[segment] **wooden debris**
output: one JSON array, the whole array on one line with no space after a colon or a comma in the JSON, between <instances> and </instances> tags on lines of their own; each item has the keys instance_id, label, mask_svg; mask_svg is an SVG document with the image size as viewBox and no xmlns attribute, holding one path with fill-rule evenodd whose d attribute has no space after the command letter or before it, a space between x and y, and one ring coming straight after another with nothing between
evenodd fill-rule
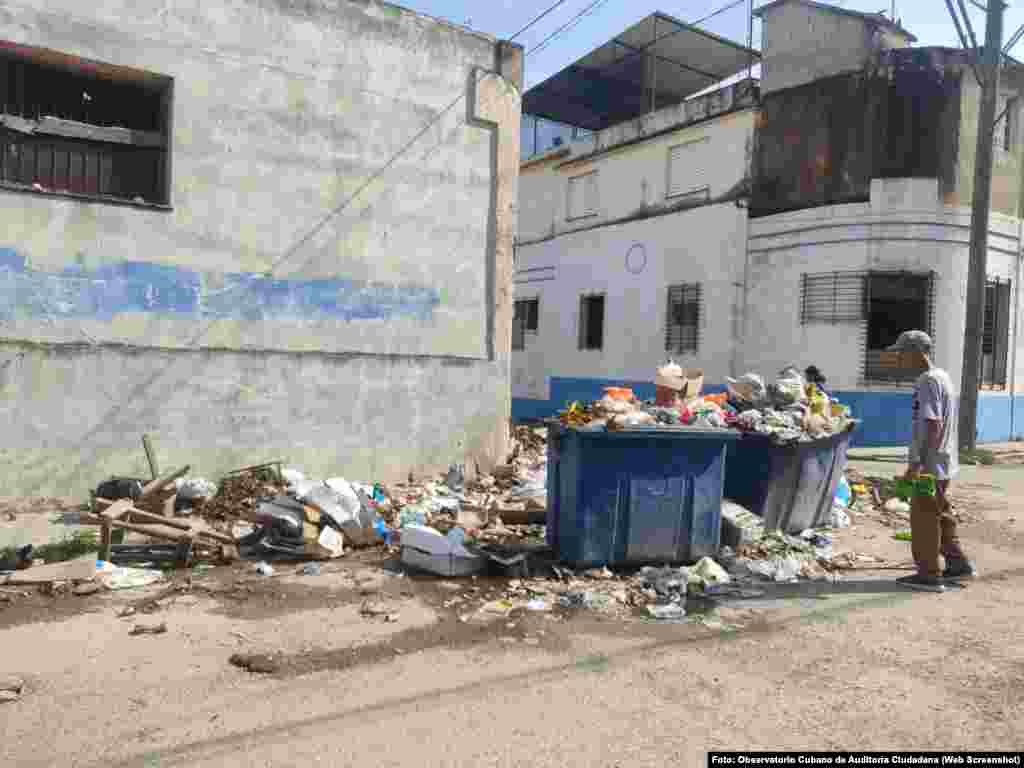
<instances>
[{"instance_id":1,"label":"wooden debris","mask_svg":"<svg viewBox=\"0 0 1024 768\"><path fill-rule=\"evenodd\" d=\"M136 500L136 504L148 498L153 496L163 490L178 479L184 476L190 471L191 467L187 465L165 476L152 481L145 486L140 497Z\"/></svg>"},{"instance_id":2,"label":"wooden debris","mask_svg":"<svg viewBox=\"0 0 1024 768\"><path fill-rule=\"evenodd\" d=\"M159 470L155 452L153 448L148 434L144 434L142 437L143 446L151 472L152 479L155 480L159 477Z\"/></svg>"},{"instance_id":3,"label":"wooden debris","mask_svg":"<svg viewBox=\"0 0 1024 768\"><path fill-rule=\"evenodd\" d=\"M95 578L96 572L96 564L94 559L90 558L38 566L16 572L6 577L0 577L0 583L13 585L30 584L42 584L63 581L86 581Z\"/></svg>"}]
</instances>

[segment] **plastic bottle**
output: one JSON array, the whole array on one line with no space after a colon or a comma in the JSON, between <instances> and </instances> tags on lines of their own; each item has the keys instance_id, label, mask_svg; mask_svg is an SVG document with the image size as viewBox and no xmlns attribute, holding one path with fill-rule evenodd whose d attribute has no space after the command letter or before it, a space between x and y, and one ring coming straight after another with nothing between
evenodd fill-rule
<instances>
[{"instance_id":1,"label":"plastic bottle","mask_svg":"<svg viewBox=\"0 0 1024 768\"><path fill-rule=\"evenodd\" d=\"M844 508L849 506L852 494L852 492L847 479L845 475L843 475L838 483L835 495L835 502Z\"/></svg>"},{"instance_id":2,"label":"plastic bottle","mask_svg":"<svg viewBox=\"0 0 1024 768\"><path fill-rule=\"evenodd\" d=\"M384 541L386 545L390 546L393 539L393 533L382 518L378 517L375 521L373 526L374 530Z\"/></svg>"}]
</instances>

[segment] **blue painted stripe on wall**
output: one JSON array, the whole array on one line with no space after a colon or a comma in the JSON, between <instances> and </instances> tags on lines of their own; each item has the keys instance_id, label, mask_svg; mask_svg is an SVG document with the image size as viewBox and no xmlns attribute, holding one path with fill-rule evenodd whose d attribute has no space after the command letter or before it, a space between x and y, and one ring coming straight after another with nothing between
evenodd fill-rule
<instances>
[{"instance_id":1,"label":"blue painted stripe on wall","mask_svg":"<svg viewBox=\"0 0 1024 768\"><path fill-rule=\"evenodd\" d=\"M862 423L851 437L851 445L862 447L901 447L909 444L911 437L910 415L912 395L908 392L878 392L834 391L833 396L850 407L852 412ZM604 386L630 386L640 399L653 399L655 386L649 382L627 382L620 380L551 377L551 400L512 398L512 417L521 420L544 418L556 415L569 402L575 400L590 401L602 397ZM978 441L985 443L1003 442L1020 438L1024 433L1024 398L1012 398L1007 394L982 393L978 407ZM704 388L706 394L725 391L725 385L709 385ZM1011 434L1011 410L1013 414L1013 429Z\"/></svg>"},{"instance_id":2,"label":"blue painted stripe on wall","mask_svg":"<svg viewBox=\"0 0 1024 768\"><path fill-rule=\"evenodd\" d=\"M374 283L342 279L282 280L251 273L205 274L185 268L141 262L123 262L88 270L75 265L56 273L32 270L23 255L10 248L0 250L0 319L43 318L83 318L109 320L121 312L185 315L208 319L269 320L289 318L308 319L332 318L345 320L386 319L399 316L428 320L440 302L440 290L423 286Z\"/></svg>"}]
</instances>

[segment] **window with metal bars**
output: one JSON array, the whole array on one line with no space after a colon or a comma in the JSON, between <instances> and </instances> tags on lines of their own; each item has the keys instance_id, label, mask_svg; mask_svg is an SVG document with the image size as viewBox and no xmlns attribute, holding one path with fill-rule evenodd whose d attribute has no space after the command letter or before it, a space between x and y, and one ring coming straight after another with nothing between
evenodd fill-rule
<instances>
[{"instance_id":1,"label":"window with metal bars","mask_svg":"<svg viewBox=\"0 0 1024 768\"><path fill-rule=\"evenodd\" d=\"M801 281L801 324L824 323L830 324L859 323L864 319L863 299L865 278L864 273L840 272L817 274L803 274Z\"/></svg>"},{"instance_id":2,"label":"window with metal bars","mask_svg":"<svg viewBox=\"0 0 1024 768\"><path fill-rule=\"evenodd\" d=\"M996 279L987 281L986 287L982 348L981 374L979 378L982 387L994 389L1005 389L1007 381L1011 286L1010 281Z\"/></svg>"},{"instance_id":3,"label":"window with metal bars","mask_svg":"<svg viewBox=\"0 0 1024 768\"><path fill-rule=\"evenodd\" d=\"M539 298L523 299L514 301L513 332L513 340L512 349L517 350L525 350L525 338L527 334L537 335L539 326Z\"/></svg>"},{"instance_id":4,"label":"window with metal bars","mask_svg":"<svg viewBox=\"0 0 1024 768\"><path fill-rule=\"evenodd\" d=\"M93 62L85 62L56 52L20 47L0 51L0 186L10 189L89 197L93 199L167 206L170 201L169 160L172 79Z\"/></svg>"},{"instance_id":5,"label":"window with metal bars","mask_svg":"<svg viewBox=\"0 0 1024 768\"><path fill-rule=\"evenodd\" d=\"M865 335L863 377L865 383L904 385L914 381L916 374L901 368L899 357L886 352L904 330L923 330L934 338L934 303L935 273L913 273L902 271L870 271L866 272L836 272L801 275L801 322L805 324L820 323L836 325L853 324L862 326Z\"/></svg>"},{"instance_id":6,"label":"window with metal bars","mask_svg":"<svg viewBox=\"0 0 1024 768\"><path fill-rule=\"evenodd\" d=\"M698 283L671 285L667 291L666 325L665 348L667 352L680 354L697 352L699 348L702 307L702 287Z\"/></svg>"},{"instance_id":7,"label":"window with metal bars","mask_svg":"<svg viewBox=\"0 0 1024 768\"><path fill-rule=\"evenodd\" d=\"M580 350L601 350L603 346L603 336L605 305L605 295L585 295L580 298L579 329L578 345Z\"/></svg>"},{"instance_id":8,"label":"window with metal bars","mask_svg":"<svg viewBox=\"0 0 1024 768\"><path fill-rule=\"evenodd\" d=\"M867 324L866 333L864 379L868 383L903 385L912 384L918 376L916 372L902 368L899 356L886 351L894 343L902 332L910 330L923 330L934 339L935 273L871 272L865 277L865 307Z\"/></svg>"}]
</instances>

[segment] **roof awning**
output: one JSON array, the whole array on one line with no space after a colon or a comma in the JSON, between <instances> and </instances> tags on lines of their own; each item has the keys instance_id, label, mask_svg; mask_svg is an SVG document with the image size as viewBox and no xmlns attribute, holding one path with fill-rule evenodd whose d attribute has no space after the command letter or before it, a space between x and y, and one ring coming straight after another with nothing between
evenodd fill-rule
<instances>
[{"instance_id":1,"label":"roof awning","mask_svg":"<svg viewBox=\"0 0 1024 768\"><path fill-rule=\"evenodd\" d=\"M756 51L692 26L663 13L654 13L548 79L527 91L523 98L523 113L591 130L600 130L639 116L652 110L679 103L687 97L735 74L761 59Z\"/></svg>"}]
</instances>

